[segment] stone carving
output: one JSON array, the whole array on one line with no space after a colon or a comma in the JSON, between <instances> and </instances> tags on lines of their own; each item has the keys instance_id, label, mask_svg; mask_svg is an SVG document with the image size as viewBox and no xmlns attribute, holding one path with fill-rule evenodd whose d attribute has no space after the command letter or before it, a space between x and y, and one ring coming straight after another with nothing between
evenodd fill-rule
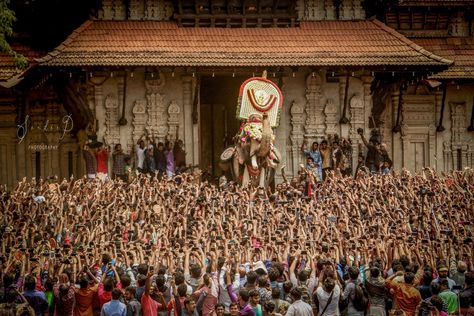
<instances>
[{"instance_id":1,"label":"stone carving","mask_svg":"<svg viewBox=\"0 0 474 316\"><path fill-rule=\"evenodd\" d=\"M104 103L105 109L105 124L106 128L104 138L107 144L116 144L120 143L120 133L118 123L119 116L118 111L118 101L116 96L110 94L106 96Z\"/></svg>"},{"instance_id":2,"label":"stone carving","mask_svg":"<svg viewBox=\"0 0 474 316\"><path fill-rule=\"evenodd\" d=\"M340 8L340 19L343 20L351 20L353 16L353 7L352 0L342 0L342 2Z\"/></svg>"},{"instance_id":3,"label":"stone carving","mask_svg":"<svg viewBox=\"0 0 474 316\"><path fill-rule=\"evenodd\" d=\"M145 10L144 19L149 20L169 20L173 13L173 5L171 1L161 0L145 0Z\"/></svg>"},{"instance_id":4,"label":"stone carving","mask_svg":"<svg viewBox=\"0 0 474 316\"><path fill-rule=\"evenodd\" d=\"M149 134L154 136L162 142L166 136L168 131L167 124L167 108L164 102L164 98L162 94L158 93L149 93L146 95L147 101L147 111L148 115L147 126L146 128Z\"/></svg>"},{"instance_id":5,"label":"stone carving","mask_svg":"<svg viewBox=\"0 0 474 316\"><path fill-rule=\"evenodd\" d=\"M334 1L332 0L325 0L325 19L328 20L334 20L336 17L335 12Z\"/></svg>"},{"instance_id":6,"label":"stone carving","mask_svg":"<svg viewBox=\"0 0 474 316\"><path fill-rule=\"evenodd\" d=\"M321 97L322 95L321 90L322 80L320 75L316 73L312 73L307 77L306 84L306 97L307 103L305 108L307 116L306 117L305 132L307 137L312 141L316 140L316 138L322 139L324 137L325 127L325 118L323 110L324 106L321 103Z\"/></svg>"},{"instance_id":7,"label":"stone carving","mask_svg":"<svg viewBox=\"0 0 474 316\"><path fill-rule=\"evenodd\" d=\"M322 1L316 0L305 0L304 3L304 20L308 21L323 20L325 15L324 4Z\"/></svg>"},{"instance_id":8,"label":"stone carving","mask_svg":"<svg viewBox=\"0 0 474 316\"><path fill-rule=\"evenodd\" d=\"M99 14L99 18L106 20L124 20L126 17L125 3L121 0L105 0L103 1L102 2L102 6L101 10Z\"/></svg>"},{"instance_id":9,"label":"stone carving","mask_svg":"<svg viewBox=\"0 0 474 316\"><path fill-rule=\"evenodd\" d=\"M148 94L152 94L161 93L165 85L165 81L164 76L159 76L159 78L155 79L147 80L145 81L146 93Z\"/></svg>"},{"instance_id":10,"label":"stone carving","mask_svg":"<svg viewBox=\"0 0 474 316\"><path fill-rule=\"evenodd\" d=\"M465 136L466 126L465 122L466 114L466 102L449 102L451 110L451 147L453 159L453 164L455 168L459 170L466 166L468 156ZM461 155L459 158L459 154Z\"/></svg>"},{"instance_id":11,"label":"stone carving","mask_svg":"<svg viewBox=\"0 0 474 316\"><path fill-rule=\"evenodd\" d=\"M181 117L181 110L179 105L174 101L175 100L171 101L167 111L169 116L168 119L168 124L169 128L168 133L168 139L172 140L177 139L179 135L178 134Z\"/></svg>"},{"instance_id":12,"label":"stone carving","mask_svg":"<svg viewBox=\"0 0 474 316\"><path fill-rule=\"evenodd\" d=\"M129 5L129 10L128 15L130 20L141 20L144 16L144 1L142 0L130 0Z\"/></svg>"},{"instance_id":13,"label":"stone carving","mask_svg":"<svg viewBox=\"0 0 474 316\"><path fill-rule=\"evenodd\" d=\"M327 101L324 109L324 113L326 118L325 123L326 127L325 132L328 136L330 134L332 135L337 133L338 119L338 110L335 103L334 103L333 99L327 99Z\"/></svg>"},{"instance_id":14,"label":"stone carving","mask_svg":"<svg viewBox=\"0 0 474 316\"><path fill-rule=\"evenodd\" d=\"M293 101L290 109L291 119L291 123L292 129L290 135L290 144L291 142L290 151L290 155L292 163L292 169L294 174L297 173L301 158L300 148L302 144L304 137L304 107L300 102Z\"/></svg>"},{"instance_id":15,"label":"stone carving","mask_svg":"<svg viewBox=\"0 0 474 316\"><path fill-rule=\"evenodd\" d=\"M133 131L132 136L133 144L137 143L138 139L142 136L145 130L145 127L147 123L146 102L145 100L136 100L132 109L133 116L133 120L132 124L134 128Z\"/></svg>"}]
</instances>

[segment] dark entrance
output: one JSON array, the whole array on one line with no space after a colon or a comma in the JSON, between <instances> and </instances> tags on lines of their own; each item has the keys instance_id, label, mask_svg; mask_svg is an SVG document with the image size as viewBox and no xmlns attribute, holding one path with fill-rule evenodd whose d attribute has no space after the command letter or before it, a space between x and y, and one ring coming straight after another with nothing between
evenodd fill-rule
<instances>
[{"instance_id":1,"label":"dark entrance","mask_svg":"<svg viewBox=\"0 0 474 316\"><path fill-rule=\"evenodd\" d=\"M201 143L200 156L200 163L202 170L209 172L214 177L218 177L222 175L222 171L219 165L221 153L233 144L233 138L239 130L239 122L236 117L236 110L240 85L247 78L241 77L234 77L216 76L214 77L204 77L201 79L200 94L200 139Z\"/></svg>"}]
</instances>

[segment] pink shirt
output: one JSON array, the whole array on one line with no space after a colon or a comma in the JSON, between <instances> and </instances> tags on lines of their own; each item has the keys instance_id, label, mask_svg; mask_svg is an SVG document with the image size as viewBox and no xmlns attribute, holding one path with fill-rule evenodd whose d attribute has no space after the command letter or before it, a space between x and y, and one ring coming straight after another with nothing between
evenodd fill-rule
<instances>
[{"instance_id":1,"label":"pink shirt","mask_svg":"<svg viewBox=\"0 0 474 316\"><path fill-rule=\"evenodd\" d=\"M158 309L162 307L159 303L154 300L148 295L145 292L142 296L141 300L142 314L144 316L157 316L158 314Z\"/></svg>"}]
</instances>

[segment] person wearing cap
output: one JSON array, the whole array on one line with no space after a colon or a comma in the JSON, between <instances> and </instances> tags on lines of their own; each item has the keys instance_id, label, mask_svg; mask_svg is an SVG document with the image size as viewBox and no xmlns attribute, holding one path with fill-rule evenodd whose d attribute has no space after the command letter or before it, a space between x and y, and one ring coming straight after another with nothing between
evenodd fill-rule
<instances>
[{"instance_id":1,"label":"person wearing cap","mask_svg":"<svg viewBox=\"0 0 474 316\"><path fill-rule=\"evenodd\" d=\"M450 291L456 284L455 281L448 277L449 270L448 270L447 266L440 266L439 270L438 268L439 277L433 281L440 283L439 282L444 279L446 279L448 282L449 287Z\"/></svg>"}]
</instances>

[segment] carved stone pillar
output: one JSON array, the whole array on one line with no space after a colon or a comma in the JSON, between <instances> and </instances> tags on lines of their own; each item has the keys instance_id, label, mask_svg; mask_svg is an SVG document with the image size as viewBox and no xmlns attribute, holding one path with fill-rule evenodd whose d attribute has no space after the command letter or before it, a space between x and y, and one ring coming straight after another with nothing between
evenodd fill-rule
<instances>
[{"instance_id":1,"label":"carved stone pillar","mask_svg":"<svg viewBox=\"0 0 474 316\"><path fill-rule=\"evenodd\" d=\"M401 133L392 133L392 153L394 168L396 170L400 170L403 166L403 154L402 141L402 137ZM392 127L395 126L398 109L398 106L400 94L398 89L392 92L391 100L392 106Z\"/></svg>"},{"instance_id":2,"label":"carved stone pillar","mask_svg":"<svg viewBox=\"0 0 474 316\"><path fill-rule=\"evenodd\" d=\"M334 2L333 0L326 0L324 1L325 7L325 19L328 20L332 20L336 19L335 9Z\"/></svg>"},{"instance_id":3,"label":"carved stone pillar","mask_svg":"<svg viewBox=\"0 0 474 316\"><path fill-rule=\"evenodd\" d=\"M304 109L303 105L293 100L290 110L291 118L291 124L292 128L290 136L291 148L291 160L292 170L293 174L296 174L299 168L299 166L302 157L300 149L303 142L304 134L304 127L303 129L304 121Z\"/></svg>"},{"instance_id":4,"label":"carved stone pillar","mask_svg":"<svg viewBox=\"0 0 474 316\"><path fill-rule=\"evenodd\" d=\"M352 20L353 18L353 7L352 0L342 0L342 2L340 8L340 19L343 20Z\"/></svg>"},{"instance_id":5,"label":"carved stone pillar","mask_svg":"<svg viewBox=\"0 0 474 316\"><path fill-rule=\"evenodd\" d=\"M118 101L116 96L110 94L106 96L104 104L105 108L105 133L104 138L107 144L112 144L114 145L120 143L120 135L118 123L119 118L118 109Z\"/></svg>"},{"instance_id":6,"label":"carved stone pillar","mask_svg":"<svg viewBox=\"0 0 474 316\"><path fill-rule=\"evenodd\" d=\"M98 86L94 86L94 101L96 110L95 113L95 117L97 117L97 107L102 105L103 103L103 90L101 85L96 85ZM96 132L99 137L100 135L99 139L103 137L104 135L105 130L105 126L102 126L100 121L96 127Z\"/></svg>"},{"instance_id":7,"label":"carved stone pillar","mask_svg":"<svg viewBox=\"0 0 474 316\"><path fill-rule=\"evenodd\" d=\"M179 125L181 118L181 110L178 104L173 99L168 107L168 128L169 126L168 135L168 139L174 140L178 138Z\"/></svg>"},{"instance_id":8,"label":"carved stone pillar","mask_svg":"<svg viewBox=\"0 0 474 316\"><path fill-rule=\"evenodd\" d=\"M433 123L429 125L428 130L428 144L429 148L428 161L428 166L429 166L435 169L437 168L436 163L436 126L433 121Z\"/></svg>"},{"instance_id":9,"label":"carved stone pillar","mask_svg":"<svg viewBox=\"0 0 474 316\"><path fill-rule=\"evenodd\" d=\"M145 81L146 91L147 109L148 117L146 129L150 135L153 135L157 141L160 141L164 142L168 132L167 121L168 115L167 111L167 107L164 100L164 96L161 92L163 91L165 84L164 76L160 76L159 79L147 80Z\"/></svg>"},{"instance_id":10,"label":"carved stone pillar","mask_svg":"<svg viewBox=\"0 0 474 316\"><path fill-rule=\"evenodd\" d=\"M182 77L182 86L184 121L184 142L186 150L186 161L190 162L194 165L199 163L199 129L199 119L197 124L193 124L193 118L192 120L193 110L193 79L191 76L187 75Z\"/></svg>"},{"instance_id":11,"label":"carved stone pillar","mask_svg":"<svg viewBox=\"0 0 474 316\"><path fill-rule=\"evenodd\" d=\"M316 0L305 0L304 3L304 20L307 21L312 21L323 20L325 15L324 4L322 1Z\"/></svg>"},{"instance_id":12,"label":"carved stone pillar","mask_svg":"<svg viewBox=\"0 0 474 316\"><path fill-rule=\"evenodd\" d=\"M353 19L358 20L366 19L365 18L365 12L361 4L361 0L353 0Z\"/></svg>"},{"instance_id":13,"label":"carved stone pillar","mask_svg":"<svg viewBox=\"0 0 474 316\"><path fill-rule=\"evenodd\" d=\"M462 169L466 164L467 154L467 150L465 136L466 127L465 123L466 119L466 102L449 102L451 110L451 147L453 159L453 163L454 169ZM458 149L461 150L461 156L459 157ZM461 165L458 164L459 158L461 159Z\"/></svg>"},{"instance_id":14,"label":"carved stone pillar","mask_svg":"<svg viewBox=\"0 0 474 316\"><path fill-rule=\"evenodd\" d=\"M306 120L305 130L306 136L311 142L316 140L320 141L324 137L325 127L325 116L323 111L324 107L321 103L321 97L322 95L321 90L322 80L320 75L316 73L308 75L306 82L306 98L307 102L305 110L307 115Z\"/></svg>"},{"instance_id":15,"label":"carved stone pillar","mask_svg":"<svg viewBox=\"0 0 474 316\"><path fill-rule=\"evenodd\" d=\"M139 20L143 19L144 15L144 1L142 0L130 0L129 3L129 10L128 15L130 20Z\"/></svg>"},{"instance_id":16,"label":"carved stone pillar","mask_svg":"<svg viewBox=\"0 0 474 316\"><path fill-rule=\"evenodd\" d=\"M330 135L329 134L333 135L339 132L337 130L339 118L339 112L337 107L333 99L327 99L326 104L324 109L324 113L326 118L325 123L326 127L325 131L326 135Z\"/></svg>"},{"instance_id":17,"label":"carved stone pillar","mask_svg":"<svg viewBox=\"0 0 474 316\"><path fill-rule=\"evenodd\" d=\"M364 105L359 95L354 95L350 100L349 105L349 111L351 119L350 124L349 136L352 144L353 155L352 156L353 161L351 165L356 166L359 152L359 148L358 144L360 140L360 137L357 132L357 128L363 128L365 131L364 116L365 116L364 109Z\"/></svg>"},{"instance_id":18,"label":"carved stone pillar","mask_svg":"<svg viewBox=\"0 0 474 316\"><path fill-rule=\"evenodd\" d=\"M133 129L132 136L133 144L136 144L141 136L143 135L145 131L145 127L147 123L146 102L147 101L141 100L136 100L133 107L132 111L133 117L133 123L132 121Z\"/></svg>"},{"instance_id":19,"label":"carved stone pillar","mask_svg":"<svg viewBox=\"0 0 474 316\"><path fill-rule=\"evenodd\" d=\"M145 20L169 20L173 13L173 5L171 1L165 0L155 1L157 0L145 0L145 8L144 12Z\"/></svg>"}]
</instances>

